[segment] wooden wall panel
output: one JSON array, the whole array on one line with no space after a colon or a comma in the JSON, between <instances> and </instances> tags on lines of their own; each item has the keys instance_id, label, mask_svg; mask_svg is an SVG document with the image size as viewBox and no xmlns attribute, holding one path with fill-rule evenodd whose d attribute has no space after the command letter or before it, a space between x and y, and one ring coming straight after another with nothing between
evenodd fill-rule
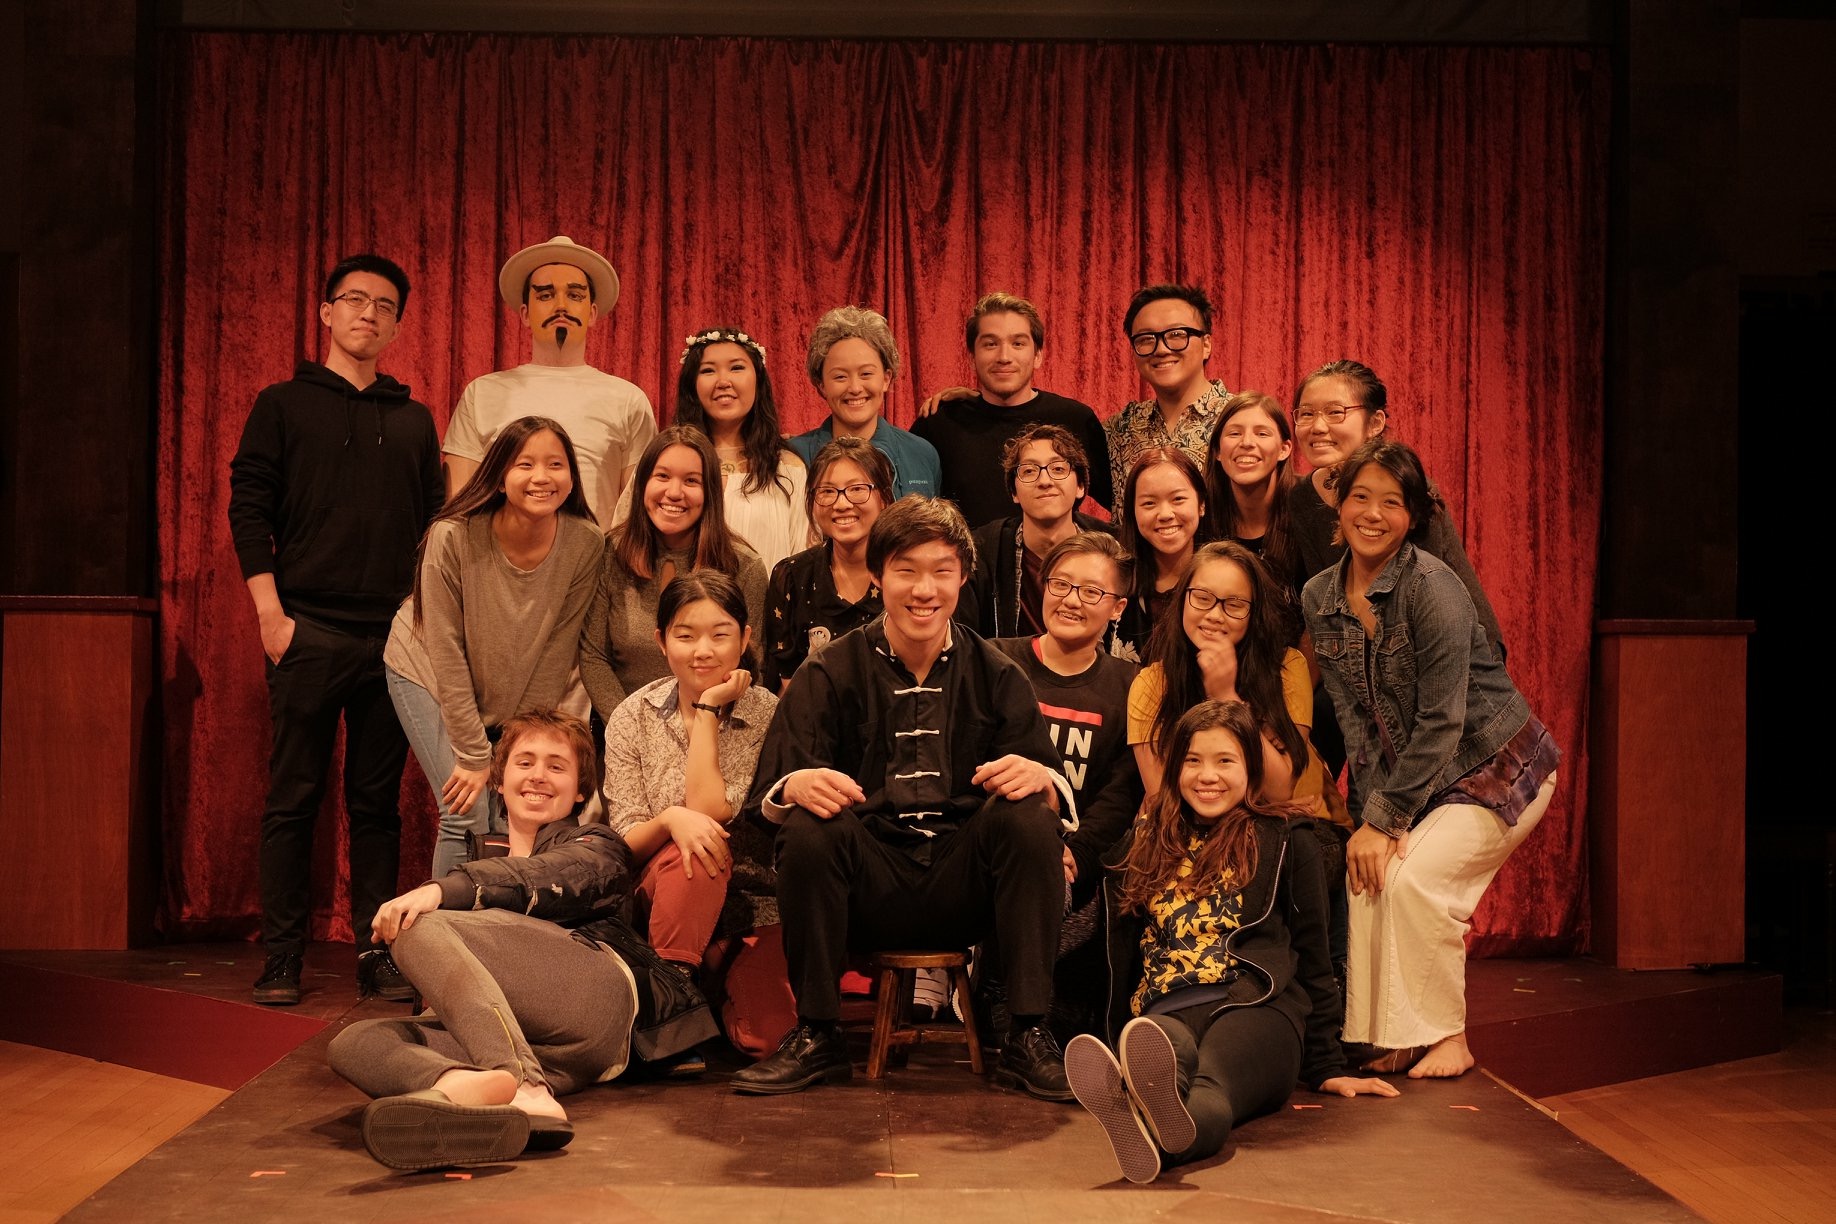
<instances>
[{"instance_id":1,"label":"wooden wall panel","mask_svg":"<svg viewBox=\"0 0 1836 1224\"><path fill-rule=\"evenodd\" d=\"M1745 958L1745 846L1746 626L1739 622L1604 622L1598 635L1594 679L1590 792L1594 953L1623 968L1676 968L1694 964L1742 962Z\"/></svg>"},{"instance_id":2,"label":"wooden wall panel","mask_svg":"<svg viewBox=\"0 0 1836 1224\"><path fill-rule=\"evenodd\" d=\"M0 670L0 811L5 814L8 886L0 891L0 946L11 948L119 949L150 940L155 894L155 818L150 773L157 742L152 733L153 619L141 600L12 600L0 601L4 641Z\"/></svg>"}]
</instances>

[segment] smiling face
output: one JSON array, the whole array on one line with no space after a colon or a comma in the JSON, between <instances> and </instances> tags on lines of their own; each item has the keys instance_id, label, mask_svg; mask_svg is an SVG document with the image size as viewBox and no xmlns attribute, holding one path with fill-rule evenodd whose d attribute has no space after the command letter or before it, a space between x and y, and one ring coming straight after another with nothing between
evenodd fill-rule
<instances>
[{"instance_id":1,"label":"smiling face","mask_svg":"<svg viewBox=\"0 0 1836 1224\"><path fill-rule=\"evenodd\" d=\"M361 292L373 300L360 311L342 299L321 303L320 320L329 330L331 344L353 361L361 363L375 360L396 336L399 324L395 313L386 313L377 303L383 301L398 306L399 292L393 282L377 274L359 271L348 274L334 288L333 297L341 299L348 292Z\"/></svg>"},{"instance_id":2,"label":"smiling face","mask_svg":"<svg viewBox=\"0 0 1836 1224\"><path fill-rule=\"evenodd\" d=\"M657 636L668 666L690 701L699 700L701 694L719 682L740 665L749 641L749 629L742 629L734 617L713 600L699 599L684 605Z\"/></svg>"},{"instance_id":3,"label":"smiling face","mask_svg":"<svg viewBox=\"0 0 1836 1224\"><path fill-rule=\"evenodd\" d=\"M833 345L823 360L821 393L835 419L837 433L858 436L868 433L882 413L885 396L891 380L877 351L867 341L850 336Z\"/></svg>"},{"instance_id":4,"label":"smiling face","mask_svg":"<svg viewBox=\"0 0 1836 1224\"><path fill-rule=\"evenodd\" d=\"M757 377L750 353L737 343L722 342L708 345L702 354L696 378L696 396L711 424L718 426L736 426L745 420L756 402Z\"/></svg>"},{"instance_id":5,"label":"smiling face","mask_svg":"<svg viewBox=\"0 0 1836 1224\"><path fill-rule=\"evenodd\" d=\"M1164 341L1155 344L1154 351L1145 356L1136 353L1134 359L1140 376L1159 393L1179 393L1183 396L1205 381L1205 364L1211 354L1211 338L1207 335L1192 335L1185 349L1176 352L1167 348ZM1130 337L1177 328L1186 328L1195 333L1203 330L1205 326L1196 307L1181 299L1166 298L1151 301L1138 310L1130 330Z\"/></svg>"},{"instance_id":6,"label":"smiling face","mask_svg":"<svg viewBox=\"0 0 1836 1224\"><path fill-rule=\"evenodd\" d=\"M1234 646L1241 643L1247 632L1249 622L1247 614L1242 618L1231 617L1227 610L1227 601L1240 600L1251 601L1254 597L1254 587L1249 575L1237 563L1227 560L1207 560L1195 569L1188 589L1206 591L1218 600L1212 607L1203 611L1196 610L1189 598L1181 605L1182 625L1189 640L1196 649L1226 639Z\"/></svg>"},{"instance_id":7,"label":"smiling face","mask_svg":"<svg viewBox=\"0 0 1836 1224\"><path fill-rule=\"evenodd\" d=\"M509 509L534 518L554 514L566 501L573 485L565 451L559 439L552 431L543 429L531 434L506 470L501 487Z\"/></svg>"},{"instance_id":8,"label":"smiling face","mask_svg":"<svg viewBox=\"0 0 1836 1224\"><path fill-rule=\"evenodd\" d=\"M1303 389L1296 408L1297 423L1304 413L1314 413L1312 421L1295 425L1295 442L1301 449L1303 457L1315 468L1327 468L1343 461L1361 444L1383 431L1387 413L1363 406L1358 388L1344 376L1330 375L1313 379ZM1342 421L1334 425L1327 418L1327 412L1339 408L1348 409Z\"/></svg>"},{"instance_id":9,"label":"smiling face","mask_svg":"<svg viewBox=\"0 0 1836 1224\"><path fill-rule=\"evenodd\" d=\"M888 556L878 577L889 639L900 654L935 652L947 641L948 627L967 575L956 549L942 539L932 539Z\"/></svg>"},{"instance_id":10,"label":"smiling face","mask_svg":"<svg viewBox=\"0 0 1836 1224\"><path fill-rule=\"evenodd\" d=\"M1022 315L1009 311L998 311L983 316L978 322L977 336L971 356L980 390L989 402L1002 405L1019 404L1033 395L1032 385L1042 352L1034 343L1030 322Z\"/></svg>"},{"instance_id":11,"label":"smiling face","mask_svg":"<svg viewBox=\"0 0 1836 1224\"><path fill-rule=\"evenodd\" d=\"M865 485L871 490L860 504L852 503L845 492L838 492L833 504L824 507L819 498L814 507L815 525L825 538L840 545L852 545L864 542L884 506L883 494L872 483L871 477L851 458L832 461L818 476L814 486L819 495L826 489L844 490Z\"/></svg>"},{"instance_id":12,"label":"smiling face","mask_svg":"<svg viewBox=\"0 0 1836 1224\"><path fill-rule=\"evenodd\" d=\"M1212 824L1242 803L1248 792L1248 774L1243 747L1230 731L1221 727L1206 727L1194 733L1179 768L1179 790L1193 816L1201 823Z\"/></svg>"},{"instance_id":13,"label":"smiling face","mask_svg":"<svg viewBox=\"0 0 1836 1224\"><path fill-rule=\"evenodd\" d=\"M546 730L531 730L515 740L505 761L501 791L508 818L526 827L544 825L571 815L584 796L579 779L580 766L573 747L565 738Z\"/></svg>"},{"instance_id":14,"label":"smiling face","mask_svg":"<svg viewBox=\"0 0 1836 1224\"><path fill-rule=\"evenodd\" d=\"M1113 621L1120 617L1126 604L1122 577L1113 561L1099 554L1072 552L1064 555L1044 579L1043 622L1046 632L1063 651L1072 655L1099 643ZM1054 579L1061 579L1086 590L1096 588L1110 593L1097 603L1085 603L1077 590L1068 591L1062 596L1053 594L1049 586Z\"/></svg>"},{"instance_id":15,"label":"smiling face","mask_svg":"<svg viewBox=\"0 0 1836 1224\"><path fill-rule=\"evenodd\" d=\"M1192 548L1203 510L1203 498L1178 467L1162 462L1140 471L1133 506L1136 529L1143 541L1157 553L1167 557L1182 556Z\"/></svg>"},{"instance_id":16,"label":"smiling face","mask_svg":"<svg viewBox=\"0 0 1836 1224\"><path fill-rule=\"evenodd\" d=\"M1049 440L1039 439L1024 444L1017 457L1016 473L1031 466L1039 469L1036 481L1028 483L1015 478L1012 496L1025 518L1042 525L1060 524L1082 500L1085 490L1074 469L1056 478L1047 470L1054 464L1071 465Z\"/></svg>"},{"instance_id":17,"label":"smiling face","mask_svg":"<svg viewBox=\"0 0 1836 1224\"><path fill-rule=\"evenodd\" d=\"M1281 465L1292 453L1292 444L1284 435L1286 421L1279 421L1265 408L1257 406L1240 410L1223 422L1218 433L1212 460L1232 484L1246 488L1261 488L1276 477Z\"/></svg>"},{"instance_id":18,"label":"smiling face","mask_svg":"<svg viewBox=\"0 0 1836 1224\"><path fill-rule=\"evenodd\" d=\"M1412 519L1405 502L1402 486L1392 474L1379 464L1367 462L1352 475L1348 485L1341 493L1339 519L1341 533L1349 550L1361 565L1374 570L1385 564L1400 551L1412 526Z\"/></svg>"},{"instance_id":19,"label":"smiling face","mask_svg":"<svg viewBox=\"0 0 1836 1224\"><path fill-rule=\"evenodd\" d=\"M644 506L651 522L668 548L679 549L687 546L692 540L701 516L705 494L701 456L691 447L671 444L661 452L644 490Z\"/></svg>"}]
</instances>

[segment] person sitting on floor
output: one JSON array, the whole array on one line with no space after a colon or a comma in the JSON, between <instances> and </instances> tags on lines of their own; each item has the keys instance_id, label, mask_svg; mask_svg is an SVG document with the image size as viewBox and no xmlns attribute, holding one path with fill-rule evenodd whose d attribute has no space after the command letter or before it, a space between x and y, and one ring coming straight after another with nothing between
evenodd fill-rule
<instances>
[{"instance_id":1,"label":"person sitting on floor","mask_svg":"<svg viewBox=\"0 0 1836 1224\"><path fill-rule=\"evenodd\" d=\"M799 1018L773 1056L733 1076L736 1091L785 1094L852 1074L847 1049L839 1030L839 979L849 950L970 946L993 933L1002 947L1012 1018L996 1077L1043 1099L1069 1100L1059 1048L1044 1024L1064 902L1059 810L1075 828L1076 805L1029 685L1018 667L951 616L975 560L972 539L959 511L948 501L912 495L891 505L873 525L867 559L883 593L884 616L812 653L786 689L766 741L748 809L779 825L776 850L785 951Z\"/></svg>"},{"instance_id":2,"label":"person sitting on floor","mask_svg":"<svg viewBox=\"0 0 1836 1224\"><path fill-rule=\"evenodd\" d=\"M1206 700L1180 717L1169 745L1170 777L1112 860L1121 867L1108 883L1111 965L1121 967L1111 982L1110 1032L1119 1033L1114 1049L1089 1034L1079 1034L1067 1045L1065 1070L1078 1100L1102 1125L1126 1180L1143 1184L1157 1178L1164 1162L1187 1163L1218 1153L1234 1126L1282 1107L1299 1081L1324 1094L1397 1096L1397 1090L1382 1079L1347 1077L1337 1035L1341 1012L1327 945L1328 909L1318 841L1278 806L1257 800L1265 764L1257 718L1243 703Z\"/></svg>"},{"instance_id":3,"label":"person sitting on floor","mask_svg":"<svg viewBox=\"0 0 1836 1224\"><path fill-rule=\"evenodd\" d=\"M617 914L631 894L631 849L605 825L576 823L597 764L591 733L577 718L538 710L510 718L491 762L489 785L502 795L508 819L509 856L477 859L382 905L372 923L374 941L390 943L399 966L429 1005L420 1016L353 1023L331 1042L331 1069L373 1097L361 1121L364 1146L377 1161L399 1170L496 1161L567 1145L574 1132L557 1097L609 1080L626 1070L643 1001L634 969L642 971L658 1011L651 1057L669 1057L714 1035L706 1003L686 980L658 991L656 972L670 970L639 955Z\"/></svg>"},{"instance_id":4,"label":"person sitting on floor","mask_svg":"<svg viewBox=\"0 0 1836 1224\"><path fill-rule=\"evenodd\" d=\"M636 891L650 941L662 957L697 975L707 959L718 967L724 995L723 1026L735 1047L757 1059L770 1051L796 1014L784 966L769 835L762 826L739 819L778 698L768 689L752 683L748 608L738 583L722 572L701 570L679 575L664 588L657 607L657 639L672 675L642 687L618 706L607 723L605 789L608 820L643 865Z\"/></svg>"}]
</instances>

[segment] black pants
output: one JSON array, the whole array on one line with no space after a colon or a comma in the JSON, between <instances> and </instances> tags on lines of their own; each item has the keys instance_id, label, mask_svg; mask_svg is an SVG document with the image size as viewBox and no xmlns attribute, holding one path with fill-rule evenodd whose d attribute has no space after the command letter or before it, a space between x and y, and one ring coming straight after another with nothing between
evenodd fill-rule
<instances>
[{"instance_id":1,"label":"black pants","mask_svg":"<svg viewBox=\"0 0 1836 1224\"><path fill-rule=\"evenodd\" d=\"M790 813L777 836L776 861L786 960L800 1015L819 1022L840 1018L839 980L849 951L967 948L992 934L1000 940L1011 1014L1043 1016L1050 1008L1052 971L1065 898L1058 819L1040 795L1017 801L990 798L958 831L940 838L928 867L869 833L851 811L825 821L800 808Z\"/></svg>"},{"instance_id":2,"label":"black pants","mask_svg":"<svg viewBox=\"0 0 1836 1224\"><path fill-rule=\"evenodd\" d=\"M350 901L353 934L360 948L367 943L371 921L379 907L396 893L400 843L399 791L408 744L388 695L381 658L386 639L349 633L296 615L294 637L280 663L267 667L273 738L270 766L270 789L261 827L260 872L263 938L269 953L303 951L309 932L312 843L341 716L345 725L344 798L349 821Z\"/></svg>"},{"instance_id":3,"label":"black pants","mask_svg":"<svg viewBox=\"0 0 1836 1224\"><path fill-rule=\"evenodd\" d=\"M1239 1007L1214 1016L1218 1006L1214 1003L1149 1017L1167 1032L1176 1052L1188 1108L1196 1125L1196 1142L1184 1152L1168 1154L1170 1165L1206 1158L1221 1150L1233 1126L1278 1109L1291 1097L1301 1067L1302 1042L1291 1020L1273 1007L1262 1006Z\"/></svg>"}]
</instances>

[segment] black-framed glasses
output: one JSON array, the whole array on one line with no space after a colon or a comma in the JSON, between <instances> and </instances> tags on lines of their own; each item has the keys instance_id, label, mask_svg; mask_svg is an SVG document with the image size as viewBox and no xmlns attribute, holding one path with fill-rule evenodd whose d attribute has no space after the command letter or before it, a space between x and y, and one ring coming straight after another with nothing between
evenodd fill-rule
<instances>
[{"instance_id":1,"label":"black-framed glasses","mask_svg":"<svg viewBox=\"0 0 1836 1224\"><path fill-rule=\"evenodd\" d=\"M359 290L352 289L337 295L330 300L337 302L342 302L361 315L373 305L379 317L386 319L395 319L399 312L399 305L392 299L373 296Z\"/></svg>"},{"instance_id":2,"label":"black-framed glasses","mask_svg":"<svg viewBox=\"0 0 1836 1224\"><path fill-rule=\"evenodd\" d=\"M1169 352L1182 352L1188 348L1193 338L1210 335L1208 330L1181 326L1157 331L1145 331L1132 334L1129 339L1134 352L1143 357L1151 356L1159 345L1163 345Z\"/></svg>"},{"instance_id":3,"label":"black-framed glasses","mask_svg":"<svg viewBox=\"0 0 1836 1224\"><path fill-rule=\"evenodd\" d=\"M868 497L876 491L876 486L868 482L859 482L843 486L819 485L814 492L814 500L817 505L827 507L835 505L839 497L845 496L848 503L855 505L864 504Z\"/></svg>"},{"instance_id":4,"label":"black-framed glasses","mask_svg":"<svg viewBox=\"0 0 1836 1224\"><path fill-rule=\"evenodd\" d=\"M1360 404L1346 405L1333 404L1318 409L1310 408L1300 408L1295 411L1292 422L1296 428L1305 428L1312 425L1316 419L1323 419L1328 423L1334 425L1342 423L1349 412L1367 409L1367 405Z\"/></svg>"},{"instance_id":5,"label":"black-framed glasses","mask_svg":"<svg viewBox=\"0 0 1836 1224\"><path fill-rule=\"evenodd\" d=\"M1252 600L1240 597L1222 597L1207 589L1195 586L1188 589L1186 596L1187 604L1196 611L1203 613L1221 605L1227 617L1241 621L1247 617L1252 605Z\"/></svg>"},{"instance_id":6,"label":"black-framed glasses","mask_svg":"<svg viewBox=\"0 0 1836 1224\"><path fill-rule=\"evenodd\" d=\"M1062 480L1071 475L1073 469L1069 463L1062 460L1056 460L1044 465L1032 462L1020 463L1015 470L1015 478L1019 483L1034 484L1043 476L1056 480Z\"/></svg>"},{"instance_id":7,"label":"black-framed glasses","mask_svg":"<svg viewBox=\"0 0 1836 1224\"><path fill-rule=\"evenodd\" d=\"M1100 604L1106 598L1116 597L1117 594L1089 584L1076 584L1062 577L1055 577L1046 580L1045 587L1046 591L1055 597L1062 599L1075 594L1079 601L1086 605Z\"/></svg>"}]
</instances>

